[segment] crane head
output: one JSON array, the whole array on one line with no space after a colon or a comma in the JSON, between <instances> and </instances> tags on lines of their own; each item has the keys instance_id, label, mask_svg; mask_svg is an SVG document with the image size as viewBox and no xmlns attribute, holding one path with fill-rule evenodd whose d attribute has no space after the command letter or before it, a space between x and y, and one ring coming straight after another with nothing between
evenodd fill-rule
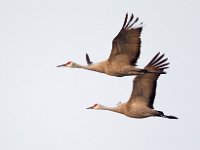
<instances>
[{"instance_id":1,"label":"crane head","mask_svg":"<svg viewBox=\"0 0 200 150\"><path fill-rule=\"evenodd\" d=\"M90 107L89 107L85 109L99 109L100 108L100 104L95 104Z\"/></svg>"},{"instance_id":2,"label":"crane head","mask_svg":"<svg viewBox=\"0 0 200 150\"><path fill-rule=\"evenodd\" d=\"M75 63L71 61L68 61L67 63L56 66L58 67L73 67Z\"/></svg>"}]
</instances>

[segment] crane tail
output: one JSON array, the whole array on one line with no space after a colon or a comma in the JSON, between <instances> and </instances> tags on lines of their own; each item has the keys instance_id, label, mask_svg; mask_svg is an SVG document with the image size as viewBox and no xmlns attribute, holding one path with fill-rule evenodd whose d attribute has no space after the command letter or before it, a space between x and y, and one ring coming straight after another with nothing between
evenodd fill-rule
<instances>
[{"instance_id":1,"label":"crane tail","mask_svg":"<svg viewBox=\"0 0 200 150\"><path fill-rule=\"evenodd\" d=\"M166 115L161 111L156 111L159 113L155 116L157 116L170 119L178 119L178 117L170 115Z\"/></svg>"},{"instance_id":2,"label":"crane tail","mask_svg":"<svg viewBox=\"0 0 200 150\"><path fill-rule=\"evenodd\" d=\"M165 115L164 118L173 119L178 119L178 117L170 115L169 116Z\"/></svg>"}]
</instances>

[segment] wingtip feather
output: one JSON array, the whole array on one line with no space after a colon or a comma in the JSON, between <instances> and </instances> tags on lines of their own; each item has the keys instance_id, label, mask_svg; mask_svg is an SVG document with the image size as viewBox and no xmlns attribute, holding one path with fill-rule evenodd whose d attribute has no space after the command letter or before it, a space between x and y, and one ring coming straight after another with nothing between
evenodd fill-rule
<instances>
[{"instance_id":1,"label":"wingtip feather","mask_svg":"<svg viewBox=\"0 0 200 150\"><path fill-rule=\"evenodd\" d=\"M165 68L166 69L170 67L168 65L171 63L167 62L165 62L169 59L167 58L163 58L165 54L160 55L160 52L158 52L152 59L145 68L148 70L148 68L152 68L152 69L164 72Z\"/></svg>"},{"instance_id":2,"label":"wingtip feather","mask_svg":"<svg viewBox=\"0 0 200 150\"><path fill-rule=\"evenodd\" d=\"M92 63L92 61L91 61L89 56L86 52L86 61L88 65L91 65Z\"/></svg>"}]
</instances>

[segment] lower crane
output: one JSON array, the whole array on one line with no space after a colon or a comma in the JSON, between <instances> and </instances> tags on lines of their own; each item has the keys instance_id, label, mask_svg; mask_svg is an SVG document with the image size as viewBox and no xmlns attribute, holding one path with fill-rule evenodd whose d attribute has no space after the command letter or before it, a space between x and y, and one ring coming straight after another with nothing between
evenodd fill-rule
<instances>
[{"instance_id":1,"label":"lower crane","mask_svg":"<svg viewBox=\"0 0 200 150\"><path fill-rule=\"evenodd\" d=\"M155 110L153 106L154 100L156 93L157 79L159 78L160 74L156 73L147 73L145 74L137 75L133 81L133 88L132 93L128 102L124 103L119 103L117 106L113 107L109 107L98 104L94 104L93 106L86 108L88 109L103 110L107 110L123 114L129 117L134 118L145 118L153 116L161 117L171 119L178 119L177 117L170 115L166 115L161 111L159 111ZM164 59L163 60L164 54L162 55L161 56L159 52L158 54L154 56L154 57L144 69L154 72L161 72L168 68L169 63L166 62L168 58Z\"/></svg>"}]
</instances>

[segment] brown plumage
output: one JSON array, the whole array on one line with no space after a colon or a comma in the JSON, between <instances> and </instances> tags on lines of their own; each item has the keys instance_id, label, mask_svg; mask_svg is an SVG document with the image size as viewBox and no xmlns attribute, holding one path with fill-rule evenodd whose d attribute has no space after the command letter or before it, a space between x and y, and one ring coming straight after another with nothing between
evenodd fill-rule
<instances>
[{"instance_id":1,"label":"brown plumage","mask_svg":"<svg viewBox=\"0 0 200 150\"><path fill-rule=\"evenodd\" d=\"M157 79L159 78L160 74L154 73L146 73L142 75L137 75L133 81L133 88L132 93L129 100L125 103L121 103L116 106L117 107L108 107L98 104L92 105L94 106L87 108L90 109L97 109L108 110L120 113L132 118L144 118L152 116L165 117L163 118L173 119L177 119L177 117L173 116L169 115L171 116L166 115L161 111L154 110L153 104L156 93ZM164 59L163 60L164 54L162 55L161 56L159 52L149 63L144 69L146 69L150 71L163 71L168 68L169 63L166 62L168 58Z\"/></svg>"},{"instance_id":2,"label":"brown plumage","mask_svg":"<svg viewBox=\"0 0 200 150\"><path fill-rule=\"evenodd\" d=\"M147 68L143 69L140 69L135 67L138 59L140 55L140 49L141 41L140 37L142 29L141 22L137 27L133 25L137 24L138 18L134 19L133 13L131 16L129 20L128 19L128 14L126 14L126 15L123 26L117 36L113 39L112 44L112 49L109 57L107 60L94 64L90 59L88 54L86 54L86 60L88 65L86 66L80 65L71 61L68 62L64 64L57 66L58 67L64 67L81 68L85 69L99 72L107 74L112 76L116 76L118 77L134 75L143 74L149 72L154 72L156 71L151 71ZM155 72L159 73L165 73L163 72L159 70Z\"/></svg>"}]
</instances>

